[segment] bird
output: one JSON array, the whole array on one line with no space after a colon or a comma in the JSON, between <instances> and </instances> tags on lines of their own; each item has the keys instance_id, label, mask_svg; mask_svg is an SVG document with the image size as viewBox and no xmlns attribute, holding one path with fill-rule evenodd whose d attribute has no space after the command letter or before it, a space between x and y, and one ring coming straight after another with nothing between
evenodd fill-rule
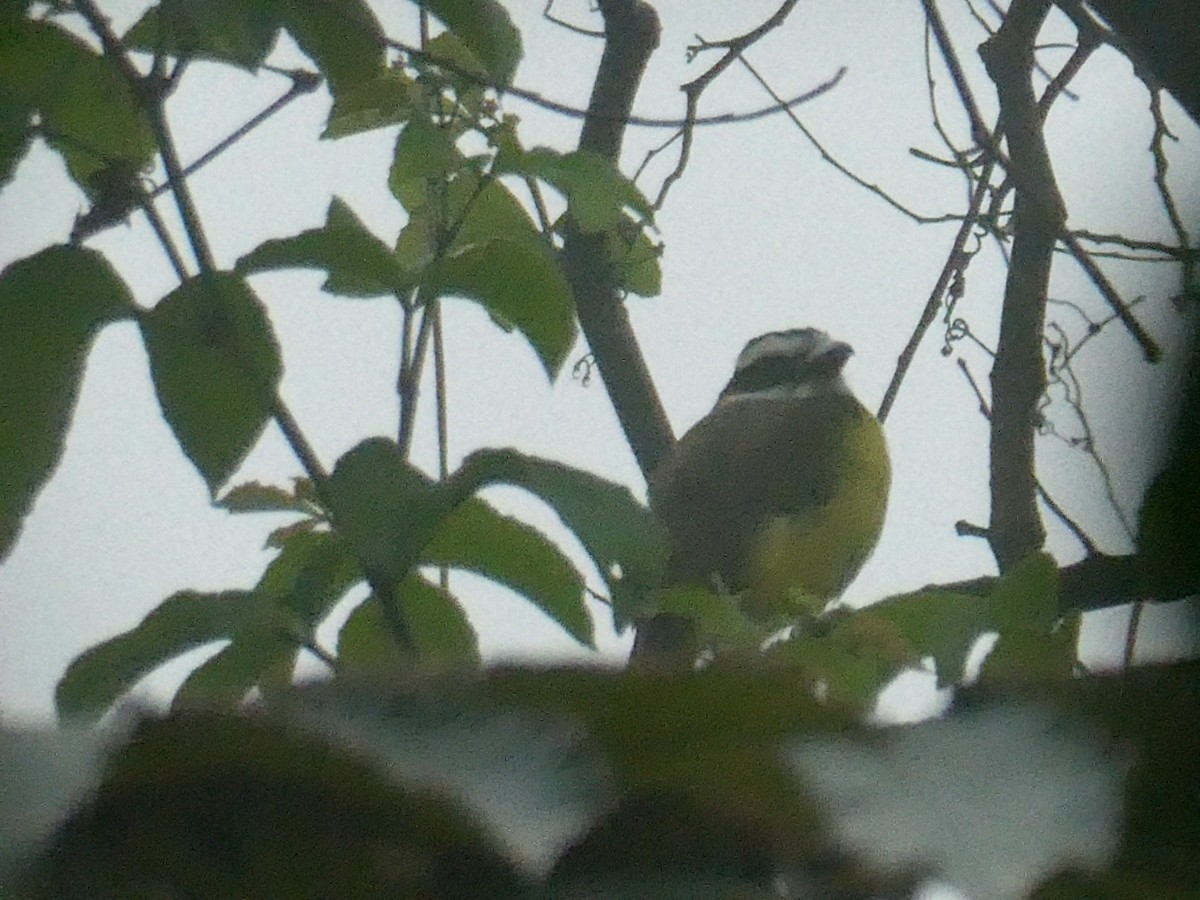
<instances>
[{"instance_id":1,"label":"bird","mask_svg":"<svg viewBox=\"0 0 1200 900\"><path fill-rule=\"evenodd\" d=\"M845 590L874 550L884 523L891 480L890 462L882 424L856 398L843 378L843 369L853 348L815 328L796 328L763 334L750 340L738 356L733 374L711 411L684 435L649 478L649 505L664 532L667 553L665 579L667 587L700 586L734 595L745 615L764 622L780 615L814 613ZM695 639L687 617L660 615L641 623L634 647L634 658L678 655L678 646Z\"/></svg>"}]
</instances>

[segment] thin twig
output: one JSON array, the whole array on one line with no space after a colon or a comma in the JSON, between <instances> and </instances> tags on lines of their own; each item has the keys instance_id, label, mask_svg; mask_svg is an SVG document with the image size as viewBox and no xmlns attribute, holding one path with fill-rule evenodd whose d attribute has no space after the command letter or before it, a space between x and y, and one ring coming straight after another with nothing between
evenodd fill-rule
<instances>
[{"instance_id":1,"label":"thin twig","mask_svg":"<svg viewBox=\"0 0 1200 900\"><path fill-rule=\"evenodd\" d=\"M168 258L180 283L186 282L190 276L185 263L174 243L162 219L149 196L142 196L140 207L152 228L158 241Z\"/></svg>"},{"instance_id":2,"label":"thin twig","mask_svg":"<svg viewBox=\"0 0 1200 900\"><path fill-rule=\"evenodd\" d=\"M928 224L955 221L959 221L961 217L955 214L936 216L927 216L916 212L892 197L879 186L867 181L852 171L832 156L790 108L784 108L783 112L801 132L818 152L823 160L832 166L845 177L874 194L905 216L919 223ZM738 60L758 82L765 92L774 99L778 97L775 91L752 64L743 56Z\"/></svg>"},{"instance_id":3,"label":"thin twig","mask_svg":"<svg viewBox=\"0 0 1200 900\"><path fill-rule=\"evenodd\" d=\"M1060 434L1043 413L1040 432L1044 435L1060 438L1071 449L1081 449L1092 461L1100 475L1105 497L1130 542L1136 543L1135 529L1116 496L1115 482L1110 468L1100 455L1092 428L1083 408L1083 384L1075 375L1070 365L1069 356L1065 353L1055 350L1050 368L1051 379L1062 386L1067 404L1073 411L1083 433L1081 437ZM1065 345L1066 336L1059 327L1059 334ZM1042 409L1047 407L1051 400L1047 397Z\"/></svg>"},{"instance_id":4,"label":"thin twig","mask_svg":"<svg viewBox=\"0 0 1200 900\"><path fill-rule=\"evenodd\" d=\"M685 123L681 129L682 144L676 165L663 181L654 205L655 209L661 209L669 190L682 176L690 157L699 99L708 86L753 44L782 24L799 0L785 0L775 13L757 27L738 37L724 41L710 42L697 35L698 44L688 48L688 61L694 60L700 52L712 49L725 49L725 53L702 74L681 87L686 99ZM844 67L835 77L834 83L841 77Z\"/></svg>"},{"instance_id":5,"label":"thin twig","mask_svg":"<svg viewBox=\"0 0 1200 900\"><path fill-rule=\"evenodd\" d=\"M1069 233L1077 239L1100 244L1113 244L1126 247L1131 250L1141 250L1158 253L1171 260L1189 261L1194 264L1200 257L1200 251L1193 247L1169 245L1162 242L1133 238L1120 234L1098 233L1083 229L1073 229Z\"/></svg>"},{"instance_id":6,"label":"thin twig","mask_svg":"<svg viewBox=\"0 0 1200 900\"><path fill-rule=\"evenodd\" d=\"M1097 556L1101 553L1098 547L1075 520L1055 500L1045 488L1041 480L1037 479L1035 483L1038 497L1080 544L1089 557ZM970 370L965 360L960 357L956 361L959 369L971 388L977 400L981 415L990 422L991 418L990 407L979 385ZM989 531L985 528L979 528L969 536L989 538Z\"/></svg>"},{"instance_id":7,"label":"thin twig","mask_svg":"<svg viewBox=\"0 0 1200 900\"><path fill-rule=\"evenodd\" d=\"M181 170L185 177L191 176L277 113L281 111L295 99L305 94L313 92L320 84L320 77L313 73L302 70L296 70L287 74L292 78L292 84L289 90L218 142ZM149 195L154 198L170 189L170 181L165 181L150 190Z\"/></svg>"},{"instance_id":8,"label":"thin twig","mask_svg":"<svg viewBox=\"0 0 1200 900\"><path fill-rule=\"evenodd\" d=\"M1088 251L1084 249L1072 232L1063 231L1059 239L1066 249L1088 276L1099 293L1122 324L1138 343L1147 362L1156 363L1161 359L1161 349L1156 341L1132 314L1128 306L1108 279L1094 261Z\"/></svg>"},{"instance_id":9,"label":"thin twig","mask_svg":"<svg viewBox=\"0 0 1200 900\"><path fill-rule=\"evenodd\" d=\"M1134 664L1136 644L1140 627L1145 601L1138 598L1131 603L1130 618L1127 626L1123 650L1122 663L1123 670L1129 671Z\"/></svg>"},{"instance_id":10,"label":"thin twig","mask_svg":"<svg viewBox=\"0 0 1200 900\"><path fill-rule=\"evenodd\" d=\"M176 204L202 277L209 279L218 271L187 183L170 130L158 85L155 81L148 82L139 75L126 50L93 0L76 0L76 6L100 41L106 53L119 68L149 119ZM277 391L271 391L271 396L264 398L286 439L309 476L320 490L326 476L318 458Z\"/></svg>"},{"instance_id":11,"label":"thin twig","mask_svg":"<svg viewBox=\"0 0 1200 900\"><path fill-rule=\"evenodd\" d=\"M588 110L548 98L537 92L510 85L502 84L459 66L435 54L429 54L404 42L385 37L384 42L388 47L436 65L481 87L493 89L500 93L520 99L547 110L569 118L586 119L590 117ZM731 112L697 117L692 124L701 127L751 122L784 112L793 106L801 105L833 87L840 77L840 73L816 88L770 106L740 113ZM662 129L680 129L689 123L684 119L626 114L620 121L622 125Z\"/></svg>"},{"instance_id":12,"label":"thin twig","mask_svg":"<svg viewBox=\"0 0 1200 900\"><path fill-rule=\"evenodd\" d=\"M398 444L403 454L407 456L410 452L415 430L416 412L420 375L423 368L433 322L431 316L432 303L421 298L422 291L418 291L417 305L421 312L421 319L409 365L401 374L402 381L399 385L400 417Z\"/></svg>"},{"instance_id":13,"label":"thin twig","mask_svg":"<svg viewBox=\"0 0 1200 900\"><path fill-rule=\"evenodd\" d=\"M995 163L989 160L980 175L966 215L961 223L936 283L928 298L916 325L897 361L896 368L886 390L877 415L881 422L886 421L905 376L928 329L935 319L943 297L953 278L965 268L969 258L964 252L965 245L977 220L979 211L987 191Z\"/></svg>"},{"instance_id":14,"label":"thin twig","mask_svg":"<svg viewBox=\"0 0 1200 900\"><path fill-rule=\"evenodd\" d=\"M551 10L554 4L555 0L547 0L546 4L543 11L543 17L547 20L567 30L585 37L598 38L602 39L604 35L603 31L593 31L570 23L551 14Z\"/></svg>"},{"instance_id":15,"label":"thin twig","mask_svg":"<svg viewBox=\"0 0 1200 900\"><path fill-rule=\"evenodd\" d=\"M1168 128L1163 113L1161 102L1161 89L1147 84L1147 88L1150 94L1150 109L1154 124L1154 130L1150 146L1154 164L1154 182L1161 202L1179 247L1187 250L1191 250L1190 237L1177 208L1173 195L1167 182L1169 162L1163 146L1163 141L1167 138L1179 140ZM1194 259L1186 255L1183 260L1183 284L1191 284L1193 280Z\"/></svg>"},{"instance_id":16,"label":"thin twig","mask_svg":"<svg viewBox=\"0 0 1200 900\"><path fill-rule=\"evenodd\" d=\"M442 304L435 300L431 312L433 319L433 361L435 381L435 399L439 479L444 480L449 476L448 431L448 402L447 379L443 330ZM439 584L443 591L450 592L449 567L444 565L439 567Z\"/></svg>"},{"instance_id":17,"label":"thin twig","mask_svg":"<svg viewBox=\"0 0 1200 900\"><path fill-rule=\"evenodd\" d=\"M985 149L996 158L1000 159L998 135L994 135L986 126L982 117L939 11L934 0L921 0L928 25L932 30L943 59L959 97L961 103L968 116L973 139L976 145Z\"/></svg>"}]
</instances>

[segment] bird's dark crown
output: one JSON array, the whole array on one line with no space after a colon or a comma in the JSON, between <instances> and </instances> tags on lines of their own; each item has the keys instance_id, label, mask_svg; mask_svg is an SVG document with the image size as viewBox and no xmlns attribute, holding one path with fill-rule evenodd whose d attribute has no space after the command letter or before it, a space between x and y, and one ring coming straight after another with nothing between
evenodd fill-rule
<instances>
[{"instance_id":1,"label":"bird's dark crown","mask_svg":"<svg viewBox=\"0 0 1200 900\"><path fill-rule=\"evenodd\" d=\"M841 369L853 351L849 345L832 339L824 332L811 327L766 333L749 341L739 356L733 376L722 392L721 398L769 391L773 389L806 386L815 387L841 385Z\"/></svg>"}]
</instances>

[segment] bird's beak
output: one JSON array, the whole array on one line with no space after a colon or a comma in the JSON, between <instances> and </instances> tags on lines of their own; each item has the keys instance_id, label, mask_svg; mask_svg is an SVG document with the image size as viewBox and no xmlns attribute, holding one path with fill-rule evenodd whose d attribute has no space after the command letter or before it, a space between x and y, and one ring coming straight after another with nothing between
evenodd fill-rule
<instances>
[{"instance_id":1,"label":"bird's beak","mask_svg":"<svg viewBox=\"0 0 1200 900\"><path fill-rule=\"evenodd\" d=\"M839 372L853 353L852 346L843 342L835 342L815 361L816 367L825 371L832 375Z\"/></svg>"}]
</instances>

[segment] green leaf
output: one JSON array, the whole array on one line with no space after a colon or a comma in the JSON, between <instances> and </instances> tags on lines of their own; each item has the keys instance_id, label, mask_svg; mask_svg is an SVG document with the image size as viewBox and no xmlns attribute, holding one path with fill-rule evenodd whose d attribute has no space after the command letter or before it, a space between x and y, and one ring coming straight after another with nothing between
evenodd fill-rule
<instances>
[{"instance_id":1,"label":"green leaf","mask_svg":"<svg viewBox=\"0 0 1200 900\"><path fill-rule=\"evenodd\" d=\"M698 632L699 642L702 646L733 650L744 654L757 651L770 632L743 613L733 596L697 587L674 587L655 592L652 597L654 603L653 612L671 614L687 618L694 622Z\"/></svg>"},{"instance_id":2,"label":"green leaf","mask_svg":"<svg viewBox=\"0 0 1200 900\"><path fill-rule=\"evenodd\" d=\"M309 503L295 494L282 488L257 482L250 482L233 487L213 504L234 513L265 512L294 512L310 514L314 511Z\"/></svg>"},{"instance_id":3,"label":"green leaf","mask_svg":"<svg viewBox=\"0 0 1200 900\"><path fill-rule=\"evenodd\" d=\"M546 252L553 251L549 241L535 226L527 210L506 186L495 178L467 171L462 173L451 183L447 192L448 219L457 228L449 248L451 252L498 239L523 243Z\"/></svg>"},{"instance_id":4,"label":"green leaf","mask_svg":"<svg viewBox=\"0 0 1200 900\"><path fill-rule=\"evenodd\" d=\"M59 718L94 720L143 677L158 667L185 652L215 641L228 638L239 630L252 608L251 594L245 591L206 593L180 591L167 598L133 629L86 650L72 661L56 687L55 700Z\"/></svg>"},{"instance_id":5,"label":"green leaf","mask_svg":"<svg viewBox=\"0 0 1200 900\"><path fill-rule=\"evenodd\" d=\"M422 562L473 571L510 588L525 597L559 624L580 643L590 647L594 646L593 624L585 603L583 579L558 548L546 537L528 525L500 514L482 500L471 498L457 506L445 520L424 549Z\"/></svg>"},{"instance_id":6,"label":"green leaf","mask_svg":"<svg viewBox=\"0 0 1200 900\"><path fill-rule=\"evenodd\" d=\"M510 154L505 157L516 171L542 180L554 186L567 200L569 213L579 229L585 233L612 231L627 222L626 209L648 222L653 221L653 208L635 184L621 173L613 162L592 151L580 150L564 154L544 147L537 147L528 151L522 156Z\"/></svg>"},{"instance_id":7,"label":"green leaf","mask_svg":"<svg viewBox=\"0 0 1200 900\"><path fill-rule=\"evenodd\" d=\"M0 560L16 540L22 518L29 512L35 496L57 466L78 394L88 349L95 334L104 324L132 314L134 306L127 286L102 256L83 247L55 246L13 263L0 273Z\"/></svg>"},{"instance_id":8,"label":"green leaf","mask_svg":"<svg viewBox=\"0 0 1200 900\"><path fill-rule=\"evenodd\" d=\"M268 696L289 687L302 646L313 640L316 627L349 589L363 577L356 560L349 555L336 535L327 531L294 533L283 543L280 553L272 560L248 598L248 611L230 635L230 643L195 670L185 681L174 699L174 707L235 705L241 701L249 690L257 687Z\"/></svg>"},{"instance_id":9,"label":"green leaf","mask_svg":"<svg viewBox=\"0 0 1200 900\"><path fill-rule=\"evenodd\" d=\"M376 18L364 0L273 0L282 24L296 41L304 53L310 57L325 76L335 98L371 80L382 70L384 59L384 36Z\"/></svg>"},{"instance_id":10,"label":"green leaf","mask_svg":"<svg viewBox=\"0 0 1200 900\"><path fill-rule=\"evenodd\" d=\"M413 573L401 582L396 591L397 604L403 610L421 664L478 666L479 658L476 635L461 607L453 596ZM399 650L376 598L370 597L353 611L340 631L337 650L340 676L351 674L376 674L396 670Z\"/></svg>"},{"instance_id":11,"label":"green leaf","mask_svg":"<svg viewBox=\"0 0 1200 900\"><path fill-rule=\"evenodd\" d=\"M1031 555L998 579L988 600L993 627L1003 635L1006 631L1026 629L1047 634L1059 619L1060 598L1058 569L1053 558L1048 553L1038 552Z\"/></svg>"},{"instance_id":12,"label":"green leaf","mask_svg":"<svg viewBox=\"0 0 1200 900\"><path fill-rule=\"evenodd\" d=\"M497 86L503 87L509 84L522 56L522 49L520 35L502 4L496 0L423 0L422 6L439 20L451 31L485 68Z\"/></svg>"},{"instance_id":13,"label":"green leaf","mask_svg":"<svg viewBox=\"0 0 1200 900\"><path fill-rule=\"evenodd\" d=\"M269 418L282 368L279 349L265 309L248 285L236 275L224 273L192 279L180 286L140 319L155 387L163 413L185 453L199 471L213 494L229 478L259 437Z\"/></svg>"},{"instance_id":14,"label":"green leaf","mask_svg":"<svg viewBox=\"0 0 1200 900\"><path fill-rule=\"evenodd\" d=\"M981 682L1011 683L1033 681L1039 683L1068 680L1074 675L1078 651L1078 615L1073 622L1048 633L1042 632L1026 627L1009 628L1001 632L996 644L983 662L980 673Z\"/></svg>"},{"instance_id":15,"label":"green leaf","mask_svg":"<svg viewBox=\"0 0 1200 900\"><path fill-rule=\"evenodd\" d=\"M395 442L382 438L371 438L362 442L339 459L328 483L336 529L348 542L367 573L398 584L419 561L426 544L454 506L455 499L409 463Z\"/></svg>"},{"instance_id":16,"label":"green leaf","mask_svg":"<svg viewBox=\"0 0 1200 900\"><path fill-rule=\"evenodd\" d=\"M52 147L63 155L72 178L90 197L97 190L92 178L113 164L125 164L136 172L149 166L157 146L148 123L122 74L113 62L95 52L81 40L49 22L23 20L18 28L0 30L0 96L6 97L5 106L19 114L22 109L36 110L41 120L40 131Z\"/></svg>"},{"instance_id":17,"label":"green leaf","mask_svg":"<svg viewBox=\"0 0 1200 900\"><path fill-rule=\"evenodd\" d=\"M335 99L321 137L325 139L335 139L375 129L406 123L414 111L421 108L421 90L399 65L384 70L365 82L341 92Z\"/></svg>"},{"instance_id":18,"label":"green leaf","mask_svg":"<svg viewBox=\"0 0 1200 900\"><path fill-rule=\"evenodd\" d=\"M622 628L642 612L649 593L661 584L666 552L663 535L650 510L636 499L627 487L562 463L523 454L517 451L484 449L472 454L454 476L479 485L503 483L525 489L550 506L580 541L609 586L615 622Z\"/></svg>"},{"instance_id":19,"label":"green leaf","mask_svg":"<svg viewBox=\"0 0 1200 900\"><path fill-rule=\"evenodd\" d=\"M445 189L445 217L452 235L449 245L441 254L456 252L497 238L529 245L532 251L554 257L554 250L545 236L536 229L527 211L507 187L497 180L464 170L458 173ZM424 270L438 254L437 229L443 213L424 206L412 213L397 239L396 256L412 271Z\"/></svg>"},{"instance_id":20,"label":"green leaf","mask_svg":"<svg viewBox=\"0 0 1200 900\"><path fill-rule=\"evenodd\" d=\"M893 627L911 646L916 658L933 657L936 667L938 687L962 683L967 658L979 637L993 627L987 602L977 596L938 591L914 593L884 600L858 611L854 615L866 622L876 621L883 627Z\"/></svg>"},{"instance_id":21,"label":"green leaf","mask_svg":"<svg viewBox=\"0 0 1200 900\"><path fill-rule=\"evenodd\" d=\"M625 223L606 236L606 241L609 259L613 266L617 287L644 297L658 296L662 290L661 246L654 243L644 229L625 219ZM628 232L635 232L631 240Z\"/></svg>"},{"instance_id":22,"label":"green leaf","mask_svg":"<svg viewBox=\"0 0 1200 900\"><path fill-rule=\"evenodd\" d=\"M410 214L424 209L433 202L430 185L445 183L451 174L459 172L467 166L467 159L456 147L457 132L449 128L440 127L424 117L410 119L398 136L388 180L389 189Z\"/></svg>"},{"instance_id":23,"label":"green leaf","mask_svg":"<svg viewBox=\"0 0 1200 900\"><path fill-rule=\"evenodd\" d=\"M334 294L353 297L371 297L383 295L402 295L413 285L413 278L400 263L393 251L368 230L344 201L336 197L330 203L324 227L311 229L290 237L267 240L238 260L236 270L245 274L287 268L314 268L324 270L329 275L322 289Z\"/></svg>"},{"instance_id":24,"label":"green leaf","mask_svg":"<svg viewBox=\"0 0 1200 900\"><path fill-rule=\"evenodd\" d=\"M250 690L257 686L267 673L282 666L291 674L299 652L298 643L285 633L258 622L245 624L233 637L231 642L199 666L183 681L172 702L173 709L234 707L242 702Z\"/></svg>"},{"instance_id":25,"label":"green leaf","mask_svg":"<svg viewBox=\"0 0 1200 900\"><path fill-rule=\"evenodd\" d=\"M280 549L295 535L311 532L318 526L319 520L307 518L272 530L265 541L265 547Z\"/></svg>"},{"instance_id":26,"label":"green leaf","mask_svg":"<svg viewBox=\"0 0 1200 900\"><path fill-rule=\"evenodd\" d=\"M0 89L0 190L10 182L18 165L28 149L33 133L31 126L33 110L28 106Z\"/></svg>"},{"instance_id":27,"label":"green leaf","mask_svg":"<svg viewBox=\"0 0 1200 900\"><path fill-rule=\"evenodd\" d=\"M894 676L919 664L920 658L901 631L880 617L872 617L863 611L839 609L802 623L788 640L773 645L767 653L770 659L783 658L796 664L797 671L806 673L814 689L830 702L871 711L880 692Z\"/></svg>"},{"instance_id":28,"label":"green leaf","mask_svg":"<svg viewBox=\"0 0 1200 900\"><path fill-rule=\"evenodd\" d=\"M285 28L325 77L335 98L378 75L383 62L383 35L373 14L363 0L189 0L152 7L126 35L128 45L149 52L164 52L169 55L215 59L253 70L262 64L272 48L279 29Z\"/></svg>"},{"instance_id":29,"label":"green leaf","mask_svg":"<svg viewBox=\"0 0 1200 900\"><path fill-rule=\"evenodd\" d=\"M125 46L133 49L176 57L210 59L230 63L253 71L263 63L270 52L282 23L271 0L189 0L182 2L167 0L149 8L122 38Z\"/></svg>"},{"instance_id":30,"label":"green leaf","mask_svg":"<svg viewBox=\"0 0 1200 900\"><path fill-rule=\"evenodd\" d=\"M572 291L557 261L551 253L523 242L495 239L484 244L471 246L431 265L429 284L437 295L453 294L479 302L497 321L520 331L533 347L551 379L557 374L574 343L576 333Z\"/></svg>"},{"instance_id":31,"label":"green leaf","mask_svg":"<svg viewBox=\"0 0 1200 900\"><path fill-rule=\"evenodd\" d=\"M348 551L336 534L325 530L294 533L282 545L281 550L265 571L254 591L255 598L264 610L274 610L280 612L279 623L295 636L310 638L313 630L347 591L363 578L357 561Z\"/></svg>"}]
</instances>

